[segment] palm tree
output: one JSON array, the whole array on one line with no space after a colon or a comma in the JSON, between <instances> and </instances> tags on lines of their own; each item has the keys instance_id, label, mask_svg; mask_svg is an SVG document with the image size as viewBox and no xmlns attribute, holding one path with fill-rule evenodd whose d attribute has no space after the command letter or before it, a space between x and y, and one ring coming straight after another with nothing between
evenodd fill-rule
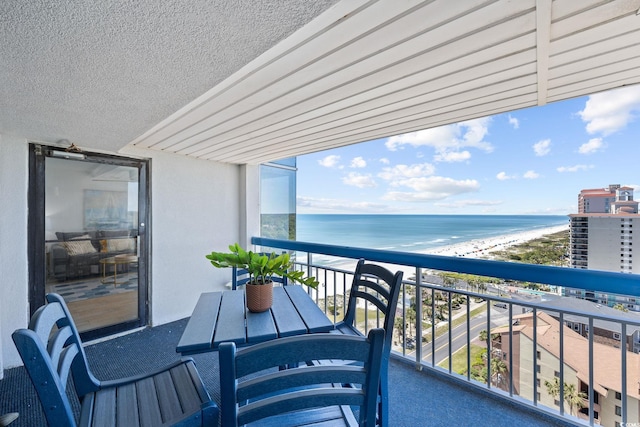
<instances>
[{"instance_id":1,"label":"palm tree","mask_svg":"<svg viewBox=\"0 0 640 427\"><path fill-rule=\"evenodd\" d=\"M456 279L450 275L449 275L445 273L440 273L439 275L442 281L442 286L445 287L450 288L454 287L455 283L456 283Z\"/></svg>"},{"instance_id":2,"label":"palm tree","mask_svg":"<svg viewBox=\"0 0 640 427\"><path fill-rule=\"evenodd\" d=\"M564 397L565 401L569 404L570 410L570 414L573 415L574 406L577 406L578 409L582 409L586 406L584 400L588 398L587 394L582 391L578 391L575 384L570 384L564 383Z\"/></svg>"},{"instance_id":3,"label":"palm tree","mask_svg":"<svg viewBox=\"0 0 640 427\"><path fill-rule=\"evenodd\" d=\"M406 312L406 316L408 323L409 331L409 335L413 335L412 326L413 325L415 325L416 319L416 313L415 309L411 308L407 308Z\"/></svg>"},{"instance_id":4,"label":"palm tree","mask_svg":"<svg viewBox=\"0 0 640 427\"><path fill-rule=\"evenodd\" d=\"M508 367L504 361L498 357L491 357L491 373L492 383L498 386L505 384L505 375L508 371Z\"/></svg>"},{"instance_id":5,"label":"palm tree","mask_svg":"<svg viewBox=\"0 0 640 427\"><path fill-rule=\"evenodd\" d=\"M573 409L577 406L579 410L586 406L584 400L588 398L587 393L577 390L575 384L568 384L565 382L563 387L564 399L570 407L570 414L573 415ZM545 380L545 386L549 395L556 399L560 393L560 382L558 377L555 377L553 381Z\"/></svg>"},{"instance_id":6,"label":"palm tree","mask_svg":"<svg viewBox=\"0 0 640 427\"><path fill-rule=\"evenodd\" d=\"M486 342L488 337L488 333L486 329L484 329L479 332L479 338L482 342Z\"/></svg>"},{"instance_id":7,"label":"palm tree","mask_svg":"<svg viewBox=\"0 0 640 427\"><path fill-rule=\"evenodd\" d=\"M398 336L401 338L401 342L404 342L405 323L403 317L396 317L394 323L395 328L398 332Z\"/></svg>"},{"instance_id":8,"label":"palm tree","mask_svg":"<svg viewBox=\"0 0 640 427\"><path fill-rule=\"evenodd\" d=\"M547 380L546 379L544 384L547 389L547 393L555 399L557 399L558 396L560 392L560 384L559 379L558 377L554 377L554 381L552 382Z\"/></svg>"}]
</instances>

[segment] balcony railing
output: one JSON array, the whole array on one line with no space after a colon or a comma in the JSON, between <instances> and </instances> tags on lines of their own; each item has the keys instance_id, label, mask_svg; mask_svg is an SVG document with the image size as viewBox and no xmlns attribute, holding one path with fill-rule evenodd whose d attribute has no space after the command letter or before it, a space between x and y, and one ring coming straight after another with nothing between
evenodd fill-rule
<instances>
[{"instance_id":1,"label":"balcony railing","mask_svg":"<svg viewBox=\"0 0 640 427\"><path fill-rule=\"evenodd\" d=\"M317 303L334 322L340 321L345 312L354 266L358 258L389 265L390 269L403 269L405 274L397 311L392 355L413 360L419 369L433 369L450 377L493 392L497 395L553 416L578 423L599 424L604 416L623 424L637 419L639 403L635 369L629 368L629 359L636 363L633 340L634 331L640 330L640 319L624 312L603 314L596 310L542 301L541 296L555 295L555 300L562 301L560 288L565 287L607 294L617 294L640 297L640 276L620 273L388 251L297 242L253 237L252 244L262 247L296 252L296 267L316 277L322 284L317 291L309 290ZM366 307L361 307L360 324L364 333L370 328L380 326L383 320L370 315ZM616 372L619 390L607 392L600 383L606 367L606 375ZM615 399L616 414L601 414L601 404L604 398ZM602 352L617 355L604 366L593 363ZM610 338L615 334L623 339L616 341ZM582 332L582 336L561 324Z\"/></svg>"}]
</instances>

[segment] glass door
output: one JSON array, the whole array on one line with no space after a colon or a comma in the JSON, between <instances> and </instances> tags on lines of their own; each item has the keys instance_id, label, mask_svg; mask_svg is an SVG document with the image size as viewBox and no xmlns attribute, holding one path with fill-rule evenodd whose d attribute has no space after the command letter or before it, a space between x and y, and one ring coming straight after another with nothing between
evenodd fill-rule
<instances>
[{"instance_id":1,"label":"glass door","mask_svg":"<svg viewBox=\"0 0 640 427\"><path fill-rule=\"evenodd\" d=\"M36 276L38 285L34 291L34 302L46 293L55 292L64 298L79 330L85 338L101 336L146 324L146 245L145 241L146 185L140 185L146 182L146 162L115 157L80 153L68 153L63 150L41 148L39 161L43 162L40 180L43 213L43 239L44 263Z\"/></svg>"}]
</instances>

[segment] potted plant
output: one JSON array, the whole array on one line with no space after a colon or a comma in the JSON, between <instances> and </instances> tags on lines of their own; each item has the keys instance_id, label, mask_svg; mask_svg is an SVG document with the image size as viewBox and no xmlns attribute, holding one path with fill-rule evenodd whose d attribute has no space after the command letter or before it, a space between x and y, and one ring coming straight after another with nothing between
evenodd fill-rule
<instances>
[{"instance_id":1,"label":"potted plant","mask_svg":"<svg viewBox=\"0 0 640 427\"><path fill-rule=\"evenodd\" d=\"M268 310L272 303L273 276L285 277L292 282L316 288L319 282L313 277L303 277L304 272L293 270L293 264L288 253L277 255L273 253L267 255L245 250L236 243L229 246L229 252L213 252L205 256L214 267L221 268L233 267L246 269L250 276L249 281L246 285L246 292L247 308L254 313Z\"/></svg>"}]
</instances>

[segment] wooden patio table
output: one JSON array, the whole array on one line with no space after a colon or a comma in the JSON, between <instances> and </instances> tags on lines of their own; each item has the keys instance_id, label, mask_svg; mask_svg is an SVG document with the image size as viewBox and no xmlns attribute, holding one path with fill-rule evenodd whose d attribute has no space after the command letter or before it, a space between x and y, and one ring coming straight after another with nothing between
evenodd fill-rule
<instances>
[{"instance_id":1,"label":"wooden patio table","mask_svg":"<svg viewBox=\"0 0 640 427\"><path fill-rule=\"evenodd\" d=\"M232 290L220 292L210 292L201 294L176 349L180 354L185 355L215 351L221 342L234 342L238 346L245 346L281 337L330 331L334 329L334 325L299 284L273 288L273 304L270 310L260 313L253 313L246 309L244 290Z\"/></svg>"}]
</instances>

